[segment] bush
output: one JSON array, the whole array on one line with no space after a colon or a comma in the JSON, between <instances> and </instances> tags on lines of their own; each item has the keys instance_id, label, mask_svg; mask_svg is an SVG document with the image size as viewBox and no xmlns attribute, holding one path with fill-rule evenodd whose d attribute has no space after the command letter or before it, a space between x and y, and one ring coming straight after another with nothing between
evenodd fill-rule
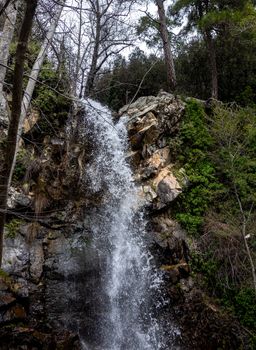
<instances>
[{"instance_id":1,"label":"bush","mask_svg":"<svg viewBox=\"0 0 256 350\"><path fill-rule=\"evenodd\" d=\"M207 123L203 106L196 101L192 100L187 103L185 116L178 137L180 141L180 153L177 158L181 166L185 168L190 184L189 186L178 199L176 209L176 218L189 233L195 235L201 231L203 221L203 217L215 193L220 187L215 174L215 168L209 156L209 151L214 143L207 127Z\"/></svg>"}]
</instances>

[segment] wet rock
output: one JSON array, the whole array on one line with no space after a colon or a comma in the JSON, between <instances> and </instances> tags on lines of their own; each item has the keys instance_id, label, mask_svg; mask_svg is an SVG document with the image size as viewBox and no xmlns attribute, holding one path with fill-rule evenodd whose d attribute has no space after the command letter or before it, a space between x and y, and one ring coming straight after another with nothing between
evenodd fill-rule
<instances>
[{"instance_id":1,"label":"wet rock","mask_svg":"<svg viewBox=\"0 0 256 350\"><path fill-rule=\"evenodd\" d=\"M140 152L136 151L134 152L132 151L127 154L126 159L129 163L133 169L135 169L139 167L141 160L141 156Z\"/></svg>"},{"instance_id":2,"label":"wet rock","mask_svg":"<svg viewBox=\"0 0 256 350\"><path fill-rule=\"evenodd\" d=\"M29 246L22 235L18 231L15 238L8 238L8 237L4 240L3 259L2 267L7 273L14 274L19 277L26 278L28 277L28 269L30 257Z\"/></svg>"}]
</instances>

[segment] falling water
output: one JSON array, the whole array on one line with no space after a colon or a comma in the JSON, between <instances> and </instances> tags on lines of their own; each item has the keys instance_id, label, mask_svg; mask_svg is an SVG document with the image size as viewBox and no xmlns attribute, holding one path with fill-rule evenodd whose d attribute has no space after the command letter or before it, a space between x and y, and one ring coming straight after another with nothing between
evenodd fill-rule
<instances>
[{"instance_id":1,"label":"falling water","mask_svg":"<svg viewBox=\"0 0 256 350\"><path fill-rule=\"evenodd\" d=\"M114 350L151 350L166 349L161 328L156 316L156 311L159 301L157 295L161 282L161 278L154 267L153 259L148 250L145 237L145 220L142 213L138 191L134 183L132 171L126 160L126 154L128 146L127 133L125 125L127 119L123 118L116 124L113 123L110 111L95 101L87 100L85 104L84 125L80 125L85 138L94 143L91 158L85 170L87 185L95 195L104 193L100 206L91 224L93 235L93 244L98 257L100 268L100 285L97 292L98 296L97 306L99 310L95 327L97 327L97 342L90 343L90 339L83 339L85 349Z\"/></svg>"}]
</instances>

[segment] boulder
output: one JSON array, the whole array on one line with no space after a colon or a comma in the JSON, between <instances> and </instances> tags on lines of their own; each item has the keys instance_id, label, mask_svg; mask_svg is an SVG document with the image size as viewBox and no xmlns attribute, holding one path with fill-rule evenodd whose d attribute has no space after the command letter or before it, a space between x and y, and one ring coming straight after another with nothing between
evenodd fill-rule
<instances>
[{"instance_id":1,"label":"boulder","mask_svg":"<svg viewBox=\"0 0 256 350\"><path fill-rule=\"evenodd\" d=\"M171 169L171 166L168 166L162 169L161 169L157 176L154 178L153 183L153 187L154 189L155 187L158 198L157 208L160 209L167 205L175 199L181 192L182 194L182 187L177 179L174 175Z\"/></svg>"}]
</instances>

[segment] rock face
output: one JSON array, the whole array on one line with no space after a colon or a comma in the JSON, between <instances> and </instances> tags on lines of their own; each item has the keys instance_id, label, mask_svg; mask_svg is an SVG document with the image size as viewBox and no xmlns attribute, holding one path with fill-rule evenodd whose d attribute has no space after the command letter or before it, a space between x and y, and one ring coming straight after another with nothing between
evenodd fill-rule
<instances>
[{"instance_id":1,"label":"rock face","mask_svg":"<svg viewBox=\"0 0 256 350\"><path fill-rule=\"evenodd\" d=\"M246 340L246 335L236 320L222 312L221 308L208 298L203 291L198 288L199 283L196 279L191 277L190 258L190 250L186 233L173 218L173 204L176 199L189 184L184 168L178 168L173 159L169 145L170 140L177 133L185 111L185 102L170 94L161 93L156 97L152 96L140 98L135 102L122 108L119 113L120 116L126 115L131 148L130 152L127 157L133 167L136 181L141 188L141 194L142 202L147 208L149 220L148 230L152 245L152 251L159 267L164 273L166 284L166 291L170 299L170 308L166 317L176 317L176 321L179 325L182 337L181 349L197 350L202 349L236 349L240 347L244 349L251 349Z\"/></svg>"},{"instance_id":2,"label":"rock face","mask_svg":"<svg viewBox=\"0 0 256 350\"><path fill-rule=\"evenodd\" d=\"M133 165L136 180L141 186L141 195L147 205L159 210L167 207L181 192L186 183L184 174L172 164L170 150L168 146L168 142L172 136L177 130L185 110L185 104L179 99L170 94L165 93L161 93L156 97L152 96L139 98L136 102L121 109L119 113L121 115L125 114L129 117L127 126L131 143L131 152L128 157Z\"/></svg>"},{"instance_id":3,"label":"rock face","mask_svg":"<svg viewBox=\"0 0 256 350\"><path fill-rule=\"evenodd\" d=\"M171 139L179 129L179 126L185 111L185 104L179 98L167 93L162 92L157 96L142 97L132 104L125 106L120 110L119 115L121 116L125 115L128 119L127 124L128 131L131 142L131 151L128 156L134 170L136 180L141 189L142 204L146 206L150 214L149 227L150 236L153 241L154 249L159 253L155 254L159 257L159 266L169 277L172 282L177 283L181 279L189 276L188 253L188 248L186 242L186 235L177 222L173 221L170 207L173 201L181 194L183 189L187 186L188 182L184 169L180 169L173 163L169 145Z\"/></svg>"},{"instance_id":4,"label":"rock face","mask_svg":"<svg viewBox=\"0 0 256 350\"><path fill-rule=\"evenodd\" d=\"M99 267L97 263L97 256L93 255L90 246L90 234L85 225L74 212L74 217L69 211L67 219L67 213L63 212L63 224L61 229L50 229L44 225L27 223L22 222L15 233L15 237L6 237L5 241L3 263L2 267L5 272L0 275L0 349L20 349L20 345L25 349L30 349L32 345L34 349L81 349L78 333L80 332L78 324L82 322L84 332L92 333L88 316L90 312L90 308L94 308L97 303L97 296L100 286L98 282ZM63 225L69 220L69 226ZM10 344L10 336L13 342Z\"/></svg>"},{"instance_id":5,"label":"rock face","mask_svg":"<svg viewBox=\"0 0 256 350\"><path fill-rule=\"evenodd\" d=\"M99 205L104 199L102 193L90 192L87 186L84 166L92 156L95 145L79 137L79 111L68 129L69 143L61 132L57 138L45 137L42 151L38 159L34 159L29 169L29 178L25 190L22 186L10 189L8 207L19 211L25 218L12 225L13 216L8 214L5 241L3 268L4 272L0 270L0 350L56 349L75 350L82 349L78 335L81 331L77 325L83 324L83 336L85 340L88 334L96 339L99 331L91 315L101 311L97 309L100 287L100 261L91 248L92 237L90 226ZM126 117L131 148L126 157L133 167L135 180L141 189L141 205L145 206L149 217L148 236L157 265L164 273L166 288L163 292L169 296L170 303L163 317L175 317L181 331L182 339L181 349L195 350L204 349L241 349L241 340L238 335L240 331L236 322L227 316L223 317L220 309L206 298L204 294L196 287L196 281L191 277L190 264L190 256L186 233L173 218L172 205L189 182L184 170L177 167L172 158L169 145L169 141L178 130L185 110L185 103L178 98L166 93L161 93L157 96L142 97L132 104L125 106L118 115ZM31 222L30 215L35 219Z\"/></svg>"}]
</instances>

